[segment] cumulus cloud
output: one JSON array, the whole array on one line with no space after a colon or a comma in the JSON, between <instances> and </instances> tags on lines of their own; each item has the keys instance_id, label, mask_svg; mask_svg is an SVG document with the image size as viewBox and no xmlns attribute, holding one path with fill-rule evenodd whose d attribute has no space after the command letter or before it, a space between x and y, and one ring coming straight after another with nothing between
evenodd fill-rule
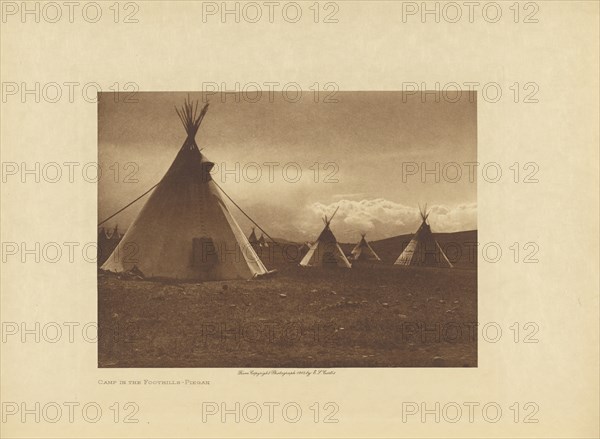
<instances>
[{"instance_id":1,"label":"cumulus cloud","mask_svg":"<svg viewBox=\"0 0 600 439\"><path fill-rule=\"evenodd\" d=\"M441 205L432 206L430 216L429 215L430 224L435 225L435 231L442 232L453 232L465 230L473 230L477 229L477 203L468 203L450 207Z\"/></svg>"},{"instance_id":2,"label":"cumulus cloud","mask_svg":"<svg viewBox=\"0 0 600 439\"><path fill-rule=\"evenodd\" d=\"M320 202L299 202L297 206L291 207L277 202L257 204L248 204L247 210L258 223L273 237L297 242L314 241L324 225L321 219L326 215L330 217L339 205L339 209L332 223L332 230L340 242L356 242L360 233L368 233L368 240L377 240L415 232L421 223L418 206L408 206L382 198L373 198L359 200L343 199L328 204ZM473 230L477 229L477 203L464 203L456 205L428 205L429 221L434 232L440 233ZM233 212L245 233L250 233L252 224L231 205Z\"/></svg>"},{"instance_id":3,"label":"cumulus cloud","mask_svg":"<svg viewBox=\"0 0 600 439\"><path fill-rule=\"evenodd\" d=\"M326 204L318 202L310 204L307 209L310 217L330 215L339 207L336 217L334 226L339 240L353 240L357 232L364 232L369 233L371 239L379 239L414 232L419 225L421 220L418 207L408 206L381 198L370 199L356 200L342 199L334 203ZM427 206L430 212L429 221L434 232L454 232L464 230L472 230L477 228L477 203L470 203L453 206L439 205ZM314 228L307 225L304 229L310 229Z\"/></svg>"}]
</instances>

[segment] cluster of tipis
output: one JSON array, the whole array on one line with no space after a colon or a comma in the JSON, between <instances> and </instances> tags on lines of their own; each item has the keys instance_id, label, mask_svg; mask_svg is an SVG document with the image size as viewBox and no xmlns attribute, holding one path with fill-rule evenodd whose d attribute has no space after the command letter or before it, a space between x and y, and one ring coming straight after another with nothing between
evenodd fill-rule
<instances>
[{"instance_id":1,"label":"cluster of tipis","mask_svg":"<svg viewBox=\"0 0 600 439\"><path fill-rule=\"evenodd\" d=\"M341 249L330 227L331 221L335 215L337 208L331 218L324 217L325 227L317 239L310 247L307 253L299 264L306 267L325 266L335 266L347 268L351 268L351 262L381 262L380 258L365 239L365 234L361 234L361 240L354 248L348 258ZM434 237L427 220L429 215L426 208L420 209L420 213L422 221L421 225L409 243L396 260L394 265L417 266L452 267L451 263Z\"/></svg>"},{"instance_id":2,"label":"cluster of tipis","mask_svg":"<svg viewBox=\"0 0 600 439\"><path fill-rule=\"evenodd\" d=\"M117 273L134 272L150 278L171 278L185 280L219 280L256 278L270 273L256 253L255 247L265 247L269 245L263 236L257 239L254 229L248 240L242 231L225 204L220 187L212 180L210 172L214 165L202 154L195 141L195 136L208 110L208 104L198 108L198 102L193 103L188 99L182 107L175 109L186 132L185 140L169 169L154 189L143 207L114 250L102 265L101 269ZM402 265L439 265L440 260L447 265L452 266L434 239L428 224L426 212L422 211L423 223L396 263ZM325 227L317 239L309 248L299 265L306 266L337 266L351 268L351 263L341 249L330 227L335 211L331 218L324 217ZM381 260L363 237L350 256L351 261L377 261ZM431 245L443 257L437 257L428 250Z\"/></svg>"}]
</instances>

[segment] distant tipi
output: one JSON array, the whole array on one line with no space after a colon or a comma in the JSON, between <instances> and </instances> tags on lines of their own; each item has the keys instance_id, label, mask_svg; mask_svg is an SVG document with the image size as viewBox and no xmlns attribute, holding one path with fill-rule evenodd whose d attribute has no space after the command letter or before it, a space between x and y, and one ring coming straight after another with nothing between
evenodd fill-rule
<instances>
[{"instance_id":1,"label":"distant tipi","mask_svg":"<svg viewBox=\"0 0 600 439\"><path fill-rule=\"evenodd\" d=\"M365 238L366 234L362 233L360 242L355 246L351 253L351 259L354 261L369 261L373 262L381 260L366 240Z\"/></svg>"},{"instance_id":2,"label":"distant tipi","mask_svg":"<svg viewBox=\"0 0 600 439\"><path fill-rule=\"evenodd\" d=\"M258 245L261 247L269 247L268 243L265 239L263 234L261 234L260 238L258 240Z\"/></svg>"},{"instance_id":3,"label":"distant tipi","mask_svg":"<svg viewBox=\"0 0 600 439\"><path fill-rule=\"evenodd\" d=\"M249 243L252 245L258 244L258 241L255 233L255 229L256 228L252 227L252 231L248 238Z\"/></svg>"},{"instance_id":4,"label":"distant tipi","mask_svg":"<svg viewBox=\"0 0 600 439\"><path fill-rule=\"evenodd\" d=\"M214 165L200 151L195 141L195 136L208 109L207 103L198 114L198 103L193 104L188 100L180 110L175 109L185 128L187 137L170 167L151 195L115 250L101 268L112 272L139 271L146 277L160 277L182 279L207 280L246 279L266 274L267 270L249 243L243 232L228 210L216 184L211 178L210 171Z\"/></svg>"},{"instance_id":5,"label":"distant tipi","mask_svg":"<svg viewBox=\"0 0 600 439\"><path fill-rule=\"evenodd\" d=\"M117 240L117 241L121 239L123 235L120 232L118 228L118 224L116 224L114 228L110 237L111 240Z\"/></svg>"},{"instance_id":6,"label":"distant tipi","mask_svg":"<svg viewBox=\"0 0 600 439\"><path fill-rule=\"evenodd\" d=\"M335 215L336 210L330 219L325 216L323 220L325 225L316 242L310 247L307 253L300 262L300 266L315 267L336 267L351 268L351 264L344 254L330 228L331 221Z\"/></svg>"},{"instance_id":7,"label":"distant tipi","mask_svg":"<svg viewBox=\"0 0 600 439\"><path fill-rule=\"evenodd\" d=\"M424 209L419 208L422 221L421 225L407 246L398 258L394 265L420 266L447 267L453 267L453 266L432 234L430 226L427 222L428 217L430 212L427 212L426 205Z\"/></svg>"}]
</instances>

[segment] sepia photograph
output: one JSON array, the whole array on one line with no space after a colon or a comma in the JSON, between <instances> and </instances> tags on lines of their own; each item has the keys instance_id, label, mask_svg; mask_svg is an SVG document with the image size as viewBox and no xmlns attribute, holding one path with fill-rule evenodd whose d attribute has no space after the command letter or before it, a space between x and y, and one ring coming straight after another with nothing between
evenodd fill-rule
<instances>
[{"instance_id":1,"label":"sepia photograph","mask_svg":"<svg viewBox=\"0 0 600 439\"><path fill-rule=\"evenodd\" d=\"M98 155L103 176L98 185L98 366L102 368L253 367L303 368L310 367L477 367L477 94L460 90L448 95L437 92L338 91L314 92L305 90L294 93L220 92L136 93L136 103L128 102L126 94L102 93L98 103Z\"/></svg>"},{"instance_id":2,"label":"sepia photograph","mask_svg":"<svg viewBox=\"0 0 600 439\"><path fill-rule=\"evenodd\" d=\"M600 2L555 0L467 1L294 1L0 0L0 242L0 438L333 438L590 438L600 438L600 214Z\"/></svg>"}]
</instances>

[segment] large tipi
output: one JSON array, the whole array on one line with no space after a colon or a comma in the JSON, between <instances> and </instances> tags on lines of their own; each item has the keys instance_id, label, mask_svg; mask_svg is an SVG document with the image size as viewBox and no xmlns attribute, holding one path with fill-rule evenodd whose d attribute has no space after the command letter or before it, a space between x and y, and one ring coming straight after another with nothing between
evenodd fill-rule
<instances>
[{"instance_id":1,"label":"large tipi","mask_svg":"<svg viewBox=\"0 0 600 439\"><path fill-rule=\"evenodd\" d=\"M208 109L207 103L198 114L198 103L193 104L188 99L180 110L175 109L185 128L187 137L170 167L151 195L115 250L101 268L112 272L124 272L132 270L140 272L146 277L160 277L180 279L207 280L247 279L266 274L267 270L255 252L237 223L228 210L216 184L211 178L210 171L214 165L200 151L195 141L195 136Z\"/></svg>"},{"instance_id":2,"label":"large tipi","mask_svg":"<svg viewBox=\"0 0 600 439\"><path fill-rule=\"evenodd\" d=\"M365 239L366 234L362 233L360 242L355 246L351 253L351 259L354 261L367 261L371 262L382 261Z\"/></svg>"},{"instance_id":3,"label":"large tipi","mask_svg":"<svg viewBox=\"0 0 600 439\"><path fill-rule=\"evenodd\" d=\"M351 265L339 245L334 235L330 229L330 224L335 212L329 220L325 215L324 220L325 226L315 243L310 248L307 253L300 262L300 266L313 267L336 267L351 268Z\"/></svg>"},{"instance_id":4,"label":"large tipi","mask_svg":"<svg viewBox=\"0 0 600 439\"><path fill-rule=\"evenodd\" d=\"M427 221L429 214L425 207L424 209L419 208L422 221L421 225L407 246L395 262L395 265L420 266L447 267L453 267L453 266L432 234L430 226Z\"/></svg>"}]
</instances>

